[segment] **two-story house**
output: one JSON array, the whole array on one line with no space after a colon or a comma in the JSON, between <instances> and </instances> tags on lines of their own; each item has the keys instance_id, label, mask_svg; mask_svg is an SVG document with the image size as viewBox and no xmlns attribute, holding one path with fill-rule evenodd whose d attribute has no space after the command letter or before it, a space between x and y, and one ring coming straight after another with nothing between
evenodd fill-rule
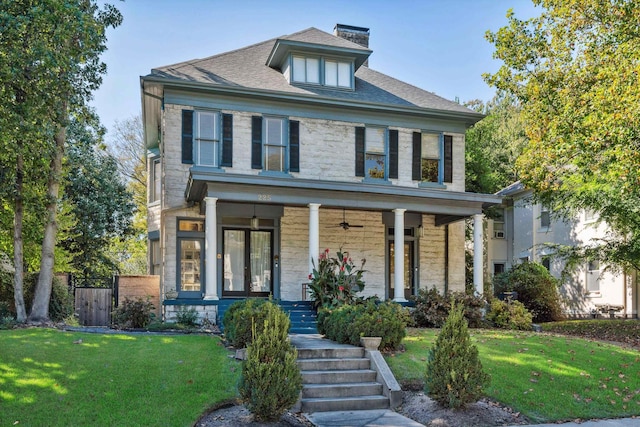
<instances>
[{"instance_id":1,"label":"two-story house","mask_svg":"<svg viewBox=\"0 0 640 427\"><path fill-rule=\"evenodd\" d=\"M148 234L151 273L160 275L164 314L169 319L180 305L195 308L210 319L216 319L218 301L227 298L265 297L293 301L303 299L303 286L320 252L328 248L333 254L342 247L357 263L366 258L365 296L376 295L384 299L404 300L420 288L465 289L464 218L481 213L483 207L501 202L496 195L465 193L465 129L483 117L463 106L369 68L368 29L337 24L334 35L312 28L226 53L153 69L149 75L141 77L142 103L149 172L149 201Z\"/></svg>"},{"instance_id":2,"label":"two-story house","mask_svg":"<svg viewBox=\"0 0 640 427\"><path fill-rule=\"evenodd\" d=\"M566 314L570 317L589 317L595 314L610 313L626 317L637 317L638 309L638 286L635 272L617 272L611 271L597 261L587 262L583 265L562 274L565 269L565 261L553 255L552 245L577 246L588 245L606 235L607 225L599 221L593 212L583 212L570 220L563 220L554 217L548 208L541 204L533 202L532 191L518 181L497 193L506 200L496 218L487 221L487 247L486 254L488 274L492 275L503 272L519 262L533 261L544 265L555 278L562 279L559 290Z\"/></svg>"}]
</instances>

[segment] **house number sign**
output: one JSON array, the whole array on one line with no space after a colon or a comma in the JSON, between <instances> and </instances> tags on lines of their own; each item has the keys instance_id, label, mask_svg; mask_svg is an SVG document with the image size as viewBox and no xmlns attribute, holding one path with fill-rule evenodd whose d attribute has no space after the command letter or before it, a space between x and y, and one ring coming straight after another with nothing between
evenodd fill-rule
<instances>
[{"instance_id":1,"label":"house number sign","mask_svg":"<svg viewBox=\"0 0 640 427\"><path fill-rule=\"evenodd\" d=\"M258 200L261 201L271 201L271 195L269 194L258 194Z\"/></svg>"}]
</instances>

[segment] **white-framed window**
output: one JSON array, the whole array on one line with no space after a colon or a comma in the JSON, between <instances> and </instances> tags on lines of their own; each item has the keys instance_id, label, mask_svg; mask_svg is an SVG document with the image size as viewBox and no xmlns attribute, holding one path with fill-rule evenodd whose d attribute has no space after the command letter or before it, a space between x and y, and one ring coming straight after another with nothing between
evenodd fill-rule
<instances>
[{"instance_id":1,"label":"white-framed window","mask_svg":"<svg viewBox=\"0 0 640 427\"><path fill-rule=\"evenodd\" d=\"M220 141L219 116L219 112L203 111L194 111L194 162L196 165L217 167L219 164L219 149Z\"/></svg>"},{"instance_id":2,"label":"white-framed window","mask_svg":"<svg viewBox=\"0 0 640 427\"><path fill-rule=\"evenodd\" d=\"M295 55L293 57L293 64L292 81L299 83L320 84L320 59L316 57L306 57Z\"/></svg>"},{"instance_id":3,"label":"white-framed window","mask_svg":"<svg viewBox=\"0 0 640 427\"><path fill-rule=\"evenodd\" d=\"M505 239L505 230L504 209L496 209L495 216L493 220L493 237L497 239Z\"/></svg>"},{"instance_id":4,"label":"white-framed window","mask_svg":"<svg viewBox=\"0 0 640 427\"><path fill-rule=\"evenodd\" d=\"M430 182L439 183L440 181L441 144L441 135L438 133L434 133L422 132L421 149L421 180L424 182Z\"/></svg>"},{"instance_id":5,"label":"white-framed window","mask_svg":"<svg viewBox=\"0 0 640 427\"><path fill-rule=\"evenodd\" d=\"M587 292L590 294L600 294L600 271L599 260L588 261L587 266L586 280Z\"/></svg>"},{"instance_id":6,"label":"white-framed window","mask_svg":"<svg viewBox=\"0 0 640 427\"><path fill-rule=\"evenodd\" d=\"M550 228L551 224L551 214L549 208L541 204L540 209L540 227L544 229L546 229Z\"/></svg>"},{"instance_id":7,"label":"white-framed window","mask_svg":"<svg viewBox=\"0 0 640 427\"><path fill-rule=\"evenodd\" d=\"M151 184L149 194L149 202L152 203L160 200L161 196L161 159L158 157L151 159L150 172L150 178Z\"/></svg>"},{"instance_id":8,"label":"white-framed window","mask_svg":"<svg viewBox=\"0 0 640 427\"><path fill-rule=\"evenodd\" d=\"M287 147L285 127L286 120L282 118L266 117L264 119L265 134L264 141L264 170L269 171L286 172L286 151Z\"/></svg>"},{"instance_id":9,"label":"white-framed window","mask_svg":"<svg viewBox=\"0 0 640 427\"><path fill-rule=\"evenodd\" d=\"M365 178L378 179L386 179L387 175L387 169L386 128L380 127L366 127L365 132Z\"/></svg>"},{"instance_id":10,"label":"white-framed window","mask_svg":"<svg viewBox=\"0 0 640 427\"><path fill-rule=\"evenodd\" d=\"M328 86L347 88L352 88L352 65L350 62L334 60L325 60L325 85Z\"/></svg>"}]
</instances>

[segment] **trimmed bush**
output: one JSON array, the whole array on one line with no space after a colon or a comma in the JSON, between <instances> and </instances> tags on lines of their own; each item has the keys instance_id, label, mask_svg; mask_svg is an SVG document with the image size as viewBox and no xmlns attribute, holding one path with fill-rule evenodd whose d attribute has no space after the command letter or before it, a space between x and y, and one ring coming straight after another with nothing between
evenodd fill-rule
<instances>
[{"instance_id":1,"label":"trimmed bush","mask_svg":"<svg viewBox=\"0 0 640 427\"><path fill-rule=\"evenodd\" d=\"M277 421L285 411L296 403L302 388L302 378L297 363L297 350L289 343L288 334L290 319L278 306L268 301L260 307L264 317L263 324L259 326L257 322L253 322L252 329L252 341L247 348L247 357L242 366L242 377L239 389L240 395L245 405L255 416L258 421Z\"/></svg>"},{"instance_id":2,"label":"trimmed bush","mask_svg":"<svg viewBox=\"0 0 640 427\"><path fill-rule=\"evenodd\" d=\"M388 349L396 349L406 334L406 328L409 321L409 315L406 309L399 305L390 301L378 302L372 298L357 304L344 305L331 310L327 309L320 310L318 317L318 327L320 332L325 334L327 338L340 343L359 345L361 336L378 336L383 338L379 348Z\"/></svg>"},{"instance_id":3,"label":"trimmed bush","mask_svg":"<svg viewBox=\"0 0 640 427\"><path fill-rule=\"evenodd\" d=\"M438 289L433 288L429 289L421 289L418 294L411 299L415 302L415 307L412 312L412 316L416 326L420 327L439 328L443 326L451 309L451 304L452 300L463 307L464 312L464 316L467 320L469 327L476 328L483 326L483 310L486 304L483 298L462 292L455 292L444 295L439 293Z\"/></svg>"},{"instance_id":4,"label":"trimmed bush","mask_svg":"<svg viewBox=\"0 0 640 427\"><path fill-rule=\"evenodd\" d=\"M123 302L112 314L112 321L114 325L119 328L144 328L149 325L156 315L152 312L155 308L149 297L147 295L146 299L139 297L133 300L126 297Z\"/></svg>"},{"instance_id":5,"label":"trimmed bush","mask_svg":"<svg viewBox=\"0 0 640 427\"><path fill-rule=\"evenodd\" d=\"M513 301L507 302L494 299L491 303L490 309L486 319L493 323L494 326L498 328L520 330L531 330L532 326L532 315L520 301Z\"/></svg>"},{"instance_id":6,"label":"trimmed bush","mask_svg":"<svg viewBox=\"0 0 640 427\"><path fill-rule=\"evenodd\" d=\"M252 298L238 301L230 305L225 314L223 319L224 333L225 337L229 344L237 348L245 348L252 340L252 326L255 322L257 330L262 330L263 325L266 313L263 310L263 306L268 300L262 299Z\"/></svg>"},{"instance_id":7,"label":"trimmed bush","mask_svg":"<svg viewBox=\"0 0 640 427\"><path fill-rule=\"evenodd\" d=\"M479 359L477 347L471 343L467 322L463 315L463 307L454 302L440 333L437 338L433 348L429 353L425 381L425 390L428 395L442 406L454 409L462 408L469 404L477 401L482 397L484 388L489 384L490 378L483 370L482 365Z\"/></svg>"},{"instance_id":8,"label":"trimmed bush","mask_svg":"<svg viewBox=\"0 0 640 427\"><path fill-rule=\"evenodd\" d=\"M177 323L188 328L192 328L197 326L199 317L197 310L194 308L186 309L183 305L176 314L176 323Z\"/></svg>"},{"instance_id":9,"label":"trimmed bush","mask_svg":"<svg viewBox=\"0 0 640 427\"><path fill-rule=\"evenodd\" d=\"M558 291L558 281L549 272L545 267L540 264L532 262L525 262L514 266L510 271L494 276L494 291L496 295L500 295L501 293L515 291L518 295L517 299L531 312L534 322L546 322L562 320L564 318Z\"/></svg>"},{"instance_id":10,"label":"trimmed bush","mask_svg":"<svg viewBox=\"0 0 640 427\"><path fill-rule=\"evenodd\" d=\"M68 287L54 277L49 305L49 318L55 322L60 322L74 314L74 299L73 294L69 292ZM15 318L16 314L14 297L13 274L5 272L0 272L0 302L5 303L11 315ZM27 314L29 313L33 299L34 291L38 278L38 273L25 273L23 284L23 295Z\"/></svg>"}]
</instances>

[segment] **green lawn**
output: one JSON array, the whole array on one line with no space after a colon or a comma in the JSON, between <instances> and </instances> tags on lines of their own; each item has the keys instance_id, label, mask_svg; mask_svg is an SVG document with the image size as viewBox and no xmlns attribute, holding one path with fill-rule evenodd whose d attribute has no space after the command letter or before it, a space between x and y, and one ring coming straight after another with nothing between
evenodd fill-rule
<instances>
[{"instance_id":1,"label":"green lawn","mask_svg":"<svg viewBox=\"0 0 640 427\"><path fill-rule=\"evenodd\" d=\"M229 357L218 337L198 335L110 335L62 332L50 329L35 328L0 331L0 426L20 425L27 426L190 426L212 405L235 397L241 369L239 364Z\"/></svg>"},{"instance_id":2,"label":"green lawn","mask_svg":"<svg viewBox=\"0 0 640 427\"><path fill-rule=\"evenodd\" d=\"M640 414L640 355L639 351L577 338L536 333L470 329L473 341L477 345L483 366L493 379L487 391L487 396L522 413L534 422L544 422L577 419L626 417ZM404 342L407 351L386 356L387 360L398 381L422 381L425 370L428 351L432 346L439 330L429 329L409 329Z\"/></svg>"}]
</instances>

